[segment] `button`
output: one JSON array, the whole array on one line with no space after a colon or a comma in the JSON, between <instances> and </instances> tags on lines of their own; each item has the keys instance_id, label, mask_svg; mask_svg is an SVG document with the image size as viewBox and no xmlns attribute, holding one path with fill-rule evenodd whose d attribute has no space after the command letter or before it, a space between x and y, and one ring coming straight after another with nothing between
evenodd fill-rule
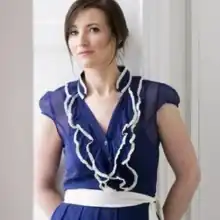
<instances>
[{"instance_id":1,"label":"button","mask_svg":"<svg viewBox=\"0 0 220 220\"><path fill-rule=\"evenodd\" d=\"M104 143L105 146L109 145L108 144L107 139Z\"/></svg>"}]
</instances>

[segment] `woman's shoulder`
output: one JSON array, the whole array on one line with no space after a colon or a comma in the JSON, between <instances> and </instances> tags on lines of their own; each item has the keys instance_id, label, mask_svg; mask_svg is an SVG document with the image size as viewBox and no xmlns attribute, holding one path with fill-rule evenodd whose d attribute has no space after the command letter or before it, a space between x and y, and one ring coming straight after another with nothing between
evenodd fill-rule
<instances>
[{"instance_id":1,"label":"woman's shoulder","mask_svg":"<svg viewBox=\"0 0 220 220\"><path fill-rule=\"evenodd\" d=\"M154 103L156 105L158 110L163 104L168 103L174 104L177 106L179 106L180 101L180 97L178 92L177 89L175 89L173 85L167 83L154 80L146 79L140 76L134 76L132 81L133 81L134 86L137 88L142 87L142 95L146 102Z\"/></svg>"},{"instance_id":2,"label":"woman's shoulder","mask_svg":"<svg viewBox=\"0 0 220 220\"><path fill-rule=\"evenodd\" d=\"M154 80L146 79L141 76L133 76L132 79L133 84L142 84L142 86L144 89L148 89L152 90L153 89L159 91L159 90L163 92L166 91L175 91L177 92L175 88L170 84L163 82Z\"/></svg>"},{"instance_id":3,"label":"woman's shoulder","mask_svg":"<svg viewBox=\"0 0 220 220\"><path fill-rule=\"evenodd\" d=\"M51 91L54 95L61 93L63 94L67 92L72 93L70 94L75 94L73 93L77 92L77 82L78 82L76 79L75 81L71 81L67 82L64 84L58 87Z\"/></svg>"},{"instance_id":4,"label":"woman's shoulder","mask_svg":"<svg viewBox=\"0 0 220 220\"><path fill-rule=\"evenodd\" d=\"M66 83L56 87L56 88L48 90L43 94L41 98L43 98L45 96L50 96L54 97L61 96L65 96L65 95L67 92L73 94L77 92L77 81L68 81L70 82L66 82Z\"/></svg>"},{"instance_id":5,"label":"woman's shoulder","mask_svg":"<svg viewBox=\"0 0 220 220\"><path fill-rule=\"evenodd\" d=\"M55 106L60 106L64 101L66 97L67 93L72 95L76 94L77 90L77 81L70 81L72 82L68 82L53 89L48 90L45 92L43 94L40 98L39 100L39 104L41 109L46 109L51 108Z\"/></svg>"}]
</instances>

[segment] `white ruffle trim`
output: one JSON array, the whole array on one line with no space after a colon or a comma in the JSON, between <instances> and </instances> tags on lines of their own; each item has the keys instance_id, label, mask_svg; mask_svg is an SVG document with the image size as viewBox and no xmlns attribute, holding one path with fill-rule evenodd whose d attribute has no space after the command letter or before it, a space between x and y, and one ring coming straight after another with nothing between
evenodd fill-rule
<instances>
[{"instance_id":1,"label":"white ruffle trim","mask_svg":"<svg viewBox=\"0 0 220 220\"><path fill-rule=\"evenodd\" d=\"M130 191L137 185L138 179L138 175L134 169L128 164L135 149L135 145L134 141L136 137L134 130L139 120L140 116L140 108L141 100L140 95L142 84L143 79L141 78L139 82L137 93L138 100L136 104L135 101L134 95L130 88L128 88L130 97L132 101L132 108L134 113L133 117L130 122L124 125L122 132L123 136L122 141L115 156L114 161L114 165L112 171L108 174L102 172L96 167L95 160L90 150L90 146L94 140L92 136L87 132L78 124L74 124L72 120L72 107L77 97L81 94L79 93L73 96L69 94L68 87L67 83L65 87L66 98L64 103L64 107L66 114L68 118L68 122L71 128L75 129L74 137L73 140L75 144L76 148L76 153L79 159L89 170L94 171L94 175L97 180L99 184L100 189L105 190L110 188L107 186L108 180L119 180L122 182L119 186L122 190L126 191ZM121 151L125 145L128 133L124 132L129 128L131 129L132 135L129 141L131 145L130 150L126 158L122 163L122 165L126 165L127 168L133 173L134 177L134 181L129 187L125 187L126 183L126 180L118 176L114 177L115 173L117 169L117 160L119 156ZM90 140L86 147L86 151L90 159L91 165L84 159L80 152L80 145L77 139L77 134L78 136L79 131ZM127 89L123 89L123 93L124 91ZM104 180L100 178L101 176ZM127 84L130 85L130 83Z\"/></svg>"}]
</instances>

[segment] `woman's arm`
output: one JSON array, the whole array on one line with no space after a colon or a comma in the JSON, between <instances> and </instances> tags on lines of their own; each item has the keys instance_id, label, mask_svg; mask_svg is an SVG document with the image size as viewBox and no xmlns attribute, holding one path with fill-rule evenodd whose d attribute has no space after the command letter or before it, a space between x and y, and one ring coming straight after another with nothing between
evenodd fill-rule
<instances>
[{"instance_id":1,"label":"woman's arm","mask_svg":"<svg viewBox=\"0 0 220 220\"><path fill-rule=\"evenodd\" d=\"M181 117L178 108L174 105L170 104L166 104L160 108L157 114L157 122L162 143L165 155L175 174L176 179L172 187L169 192L163 208L164 212L164 220L180 220L181 218L187 210L196 189L200 181L200 171L194 149L184 124Z\"/></svg>"},{"instance_id":2,"label":"woman's arm","mask_svg":"<svg viewBox=\"0 0 220 220\"><path fill-rule=\"evenodd\" d=\"M41 124L38 135L37 134L35 145L36 152L35 153L35 174L34 179L37 201L38 199L39 204L48 216L51 216L56 207L60 204L62 200L61 196L56 188L56 177L57 171L59 167L62 150L61 145L61 141L56 129L54 122L50 118L46 116L42 115L41 118Z\"/></svg>"}]
</instances>

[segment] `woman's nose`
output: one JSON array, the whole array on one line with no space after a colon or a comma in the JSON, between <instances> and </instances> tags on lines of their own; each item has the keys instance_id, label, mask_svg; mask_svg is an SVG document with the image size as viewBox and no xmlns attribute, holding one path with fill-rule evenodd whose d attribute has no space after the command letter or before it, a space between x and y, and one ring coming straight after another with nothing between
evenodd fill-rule
<instances>
[{"instance_id":1,"label":"woman's nose","mask_svg":"<svg viewBox=\"0 0 220 220\"><path fill-rule=\"evenodd\" d=\"M85 33L81 33L79 36L79 42L78 42L80 46L84 46L88 45L88 39Z\"/></svg>"}]
</instances>

